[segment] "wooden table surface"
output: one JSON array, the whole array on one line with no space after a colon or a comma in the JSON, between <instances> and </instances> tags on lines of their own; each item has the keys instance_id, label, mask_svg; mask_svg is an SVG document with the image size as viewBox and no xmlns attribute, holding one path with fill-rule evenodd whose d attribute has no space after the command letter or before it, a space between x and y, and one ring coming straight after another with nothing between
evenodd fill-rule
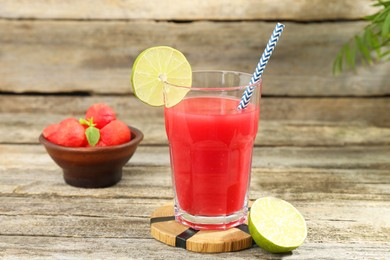
<instances>
[{"instance_id":1,"label":"wooden table surface","mask_svg":"<svg viewBox=\"0 0 390 260\"><path fill-rule=\"evenodd\" d=\"M172 201L172 193L168 149L164 130L162 109L145 106L132 96L97 96L90 97L68 96L25 96L1 95L1 120L0 171L1 175L0 192L0 256L26 258L32 256L47 257L156 258L192 258L209 259L230 257L235 258L254 258L259 256L269 258L280 258L255 247L239 252L210 255L190 253L182 249L170 247L154 240L150 235L149 216L157 207ZM390 109L388 99L286 99L264 98L262 104L262 118L254 151L250 198L254 199L269 195L285 199L297 207L307 220L308 236L304 245L287 256L294 258L318 258L330 256L340 259L355 257L384 259L390 256L390 151L389 147L390 128L376 123L365 123L347 119L322 122L316 113L325 107L343 110L346 115L357 115L363 120ZM107 102L117 110L120 117L143 131L145 138L135 155L125 167L122 181L117 186L101 189L85 189L72 187L65 184L60 170L37 142L38 135L45 125L70 115L81 116L87 105L96 102ZM285 106L289 119L275 118L272 107ZM293 111L304 105L307 112L306 119L290 118L299 116L300 111Z\"/></svg>"},{"instance_id":2,"label":"wooden table surface","mask_svg":"<svg viewBox=\"0 0 390 260\"><path fill-rule=\"evenodd\" d=\"M390 259L390 62L334 77L331 73L332 62L342 44L366 25L357 19L373 10L362 8L370 1L358 0L353 8L345 1L332 1L335 12L317 11L310 6L311 1L301 1L292 12L272 5L275 1L231 1L231 8L215 11L222 1L217 1L204 12L191 12L192 4L180 4L162 15L159 9L133 1L138 14L130 13L130 4L120 1L96 1L91 12L79 0L68 4L57 1L38 1L27 9L22 1L4 0L0 9L0 258L9 259L53 258L64 259L226 259ZM171 202L173 196L167 143L162 108L148 107L133 96L129 82L132 62L144 48L161 44L173 46L184 52L194 69L223 69L251 72L278 18L287 20L285 31L265 72L260 125L254 149L250 197L251 201L263 196L274 196L287 200L299 209L307 221L308 237L302 246L291 253L280 255L270 254L255 246L243 251L218 254L199 254L165 245L151 238L149 223L151 213L159 206ZM123 121L142 130L145 137L134 156L125 166L123 178L116 186L100 189L85 189L72 187L64 183L61 172L38 142L38 137L44 127L70 116L81 117L89 106L97 102L104 102L112 106ZM258 13L249 11L252 4L258 9L267 3L270 9ZM245 12L250 19L241 20ZM276 17L268 15L279 10Z\"/></svg>"}]
</instances>

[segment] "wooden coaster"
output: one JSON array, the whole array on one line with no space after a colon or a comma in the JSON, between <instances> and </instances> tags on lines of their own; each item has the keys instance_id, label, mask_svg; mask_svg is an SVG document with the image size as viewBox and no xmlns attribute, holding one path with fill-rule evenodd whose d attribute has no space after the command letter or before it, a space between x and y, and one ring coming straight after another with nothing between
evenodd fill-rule
<instances>
[{"instance_id":1,"label":"wooden coaster","mask_svg":"<svg viewBox=\"0 0 390 260\"><path fill-rule=\"evenodd\" d=\"M151 235L157 240L171 246L180 247L190 251L207 253L228 252L246 249L252 247L253 243L252 239L249 233L247 224L243 224L234 228L226 230L202 230L200 231L190 228L175 221L173 204L169 204L156 209L151 216L150 225L151 223Z\"/></svg>"}]
</instances>

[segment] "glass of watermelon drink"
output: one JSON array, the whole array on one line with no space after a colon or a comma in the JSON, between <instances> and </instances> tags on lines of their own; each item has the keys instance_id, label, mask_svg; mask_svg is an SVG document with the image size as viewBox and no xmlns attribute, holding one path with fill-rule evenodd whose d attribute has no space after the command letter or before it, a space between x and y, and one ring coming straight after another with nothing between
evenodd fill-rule
<instances>
[{"instance_id":1,"label":"glass of watermelon drink","mask_svg":"<svg viewBox=\"0 0 390 260\"><path fill-rule=\"evenodd\" d=\"M198 71L192 73L192 86L177 86L166 83L164 87L165 111L165 126L169 143L174 193L175 213L176 220L195 229L206 230L210 229L224 230L241 224L247 220L252 153L254 143L257 132L260 112L261 80L252 85L253 93L249 103L244 109L237 109L243 93L248 86L252 75L238 72L226 71ZM187 89L188 92L180 102L170 99L169 93L173 88Z\"/></svg>"}]
</instances>

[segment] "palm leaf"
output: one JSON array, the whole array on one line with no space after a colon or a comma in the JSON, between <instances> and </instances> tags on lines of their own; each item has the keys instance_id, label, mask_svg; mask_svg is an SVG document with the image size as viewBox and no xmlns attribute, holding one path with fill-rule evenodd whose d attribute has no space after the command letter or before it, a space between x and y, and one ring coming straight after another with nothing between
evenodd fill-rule
<instances>
[{"instance_id":1,"label":"palm leaf","mask_svg":"<svg viewBox=\"0 0 390 260\"><path fill-rule=\"evenodd\" d=\"M382 29L382 38L389 38L390 24L390 13L389 11L384 21ZM388 7L389 9L390 7L390 6Z\"/></svg>"},{"instance_id":2,"label":"palm leaf","mask_svg":"<svg viewBox=\"0 0 390 260\"><path fill-rule=\"evenodd\" d=\"M374 14L364 17L369 23L364 29L362 33L353 37L350 41L342 46L340 50L337 54L333 64L333 73L336 74L342 72L345 59L345 68L354 70L357 62L370 65L374 63L371 53L375 52L375 62L382 61L380 60L387 61L386 57L390 55L390 1L377 0L374 6L379 6L383 8Z\"/></svg>"}]
</instances>

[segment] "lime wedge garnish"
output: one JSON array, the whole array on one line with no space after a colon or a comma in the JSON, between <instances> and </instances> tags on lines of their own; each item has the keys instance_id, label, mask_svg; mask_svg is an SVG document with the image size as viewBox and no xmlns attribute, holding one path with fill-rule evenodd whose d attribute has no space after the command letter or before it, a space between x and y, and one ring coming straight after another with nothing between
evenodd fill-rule
<instances>
[{"instance_id":1,"label":"lime wedge garnish","mask_svg":"<svg viewBox=\"0 0 390 260\"><path fill-rule=\"evenodd\" d=\"M305 220L296 208L286 201L272 197L265 197L259 199L254 202L250 210L248 227L251 235L256 244L262 248L272 253L278 253L289 252L303 244L307 234L307 229Z\"/></svg>"},{"instance_id":2,"label":"lime wedge garnish","mask_svg":"<svg viewBox=\"0 0 390 260\"><path fill-rule=\"evenodd\" d=\"M134 93L141 101L153 106L160 106L164 105L164 86L170 85L190 87L192 82L192 71L189 63L183 54L179 51L170 47L164 46L159 46L146 49L138 56L134 63L132 70L131 81ZM189 88L171 87L166 88L165 90L168 96L167 101L165 105L169 107L174 105L181 101L189 90Z\"/></svg>"}]
</instances>

